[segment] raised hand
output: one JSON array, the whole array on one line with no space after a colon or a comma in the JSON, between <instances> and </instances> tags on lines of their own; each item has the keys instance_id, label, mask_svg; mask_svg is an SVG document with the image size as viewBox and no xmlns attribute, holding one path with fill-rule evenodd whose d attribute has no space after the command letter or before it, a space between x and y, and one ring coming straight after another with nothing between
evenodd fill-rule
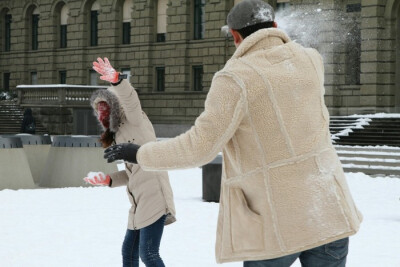
<instances>
[{"instance_id":1,"label":"raised hand","mask_svg":"<svg viewBox=\"0 0 400 267\"><path fill-rule=\"evenodd\" d=\"M107 57L104 58L104 62L100 57L96 59L98 60L94 62L93 63L93 69L101 75L100 78L102 80L107 81L111 83L117 83L119 79L119 74L111 65Z\"/></svg>"},{"instance_id":2,"label":"raised hand","mask_svg":"<svg viewBox=\"0 0 400 267\"><path fill-rule=\"evenodd\" d=\"M106 175L102 172L89 172L85 178L83 180L87 183L94 185L99 185L106 186L110 185L111 177L108 175Z\"/></svg>"}]
</instances>

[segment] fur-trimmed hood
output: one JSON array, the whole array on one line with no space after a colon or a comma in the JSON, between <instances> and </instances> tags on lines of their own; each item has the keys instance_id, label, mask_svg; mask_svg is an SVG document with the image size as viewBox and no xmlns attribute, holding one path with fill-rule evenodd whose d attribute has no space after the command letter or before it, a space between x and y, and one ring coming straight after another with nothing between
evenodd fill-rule
<instances>
[{"instance_id":1,"label":"fur-trimmed hood","mask_svg":"<svg viewBox=\"0 0 400 267\"><path fill-rule=\"evenodd\" d=\"M98 118L97 105L99 102L104 101L110 106L110 131L114 132L115 133L118 131L122 116L123 116L123 110L118 99L116 95L112 92L113 88L108 88L107 90L105 89L101 89L94 91L90 99L90 103L94 111L94 115ZM99 122L103 129L106 130L103 125Z\"/></svg>"}]
</instances>

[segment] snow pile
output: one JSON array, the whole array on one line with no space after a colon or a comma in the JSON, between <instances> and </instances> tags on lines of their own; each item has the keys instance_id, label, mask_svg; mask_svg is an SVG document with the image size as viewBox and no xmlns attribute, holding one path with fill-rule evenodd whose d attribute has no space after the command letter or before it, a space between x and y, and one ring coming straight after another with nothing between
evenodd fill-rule
<instances>
[{"instance_id":1,"label":"snow pile","mask_svg":"<svg viewBox=\"0 0 400 267\"><path fill-rule=\"evenodd\" d=\"M99 176L99 174L103 174L104 177L104 173L100 172L95 172L91 171L93 172L89 172L86 177L90 179L94 179L95 176Z\"/></svg>"}]
</instances>

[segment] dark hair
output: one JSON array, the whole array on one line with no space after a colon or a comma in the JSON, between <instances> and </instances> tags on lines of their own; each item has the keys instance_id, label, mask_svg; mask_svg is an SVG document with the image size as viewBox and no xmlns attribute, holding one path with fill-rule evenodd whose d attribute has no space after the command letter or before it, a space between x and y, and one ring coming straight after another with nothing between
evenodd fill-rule
<instances>
[{"instance_id":1,"label":"dark hair","mask_svg":"<svg viewBox=\"0 0 400 267\"><path fill-rule=\"evenodd\" d=\"M111 129L107 128L105 132L102 133L100 137L100 141L102 145L103 148L106 148L112 145L114 141L114 133L109 130Z\"/></svg>"},{"instance_id":2,"label":"dark hair","mask_svg":"<svg viewBox=\"0 0 400 267\"><path fill-rule=\"evenodd\" d=\"M270 28L272 28L274 24L273 20L272 22L266 22L260 23L242 28L243 29L237 29L237 30L242 37L244 39L253 33L261 29Z\"/></svg>"}]
</instances>

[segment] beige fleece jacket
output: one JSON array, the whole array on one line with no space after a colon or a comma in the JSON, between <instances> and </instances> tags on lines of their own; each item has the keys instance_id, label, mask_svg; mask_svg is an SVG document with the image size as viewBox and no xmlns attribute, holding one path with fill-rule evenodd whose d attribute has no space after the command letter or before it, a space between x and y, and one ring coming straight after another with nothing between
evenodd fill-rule
<instances>
[{"instance_id":1,"label":"beige fleece jacket","mask_svg":"<svg viewBox=\"0 0 400 267\"><path fill-rule=\"evenodd\" d=\"M191 129L178 137L164 141L147 143L140 148L137 155L138 162L144 170L166 170L199 166L210 162L221 150L223 154L223 169L216 246L216 258L218 262L271 259L316 247L357 233L362 218L353 201L337 154L331 143L329 128L329 115L324 102L324 71L322 59L317 50L305 48L289 39L285 33L278 29L263 29L253 34L244 40L222 70L215 74L205 104L205 110L197 119Z\"/></svg>"}]
</instances>

